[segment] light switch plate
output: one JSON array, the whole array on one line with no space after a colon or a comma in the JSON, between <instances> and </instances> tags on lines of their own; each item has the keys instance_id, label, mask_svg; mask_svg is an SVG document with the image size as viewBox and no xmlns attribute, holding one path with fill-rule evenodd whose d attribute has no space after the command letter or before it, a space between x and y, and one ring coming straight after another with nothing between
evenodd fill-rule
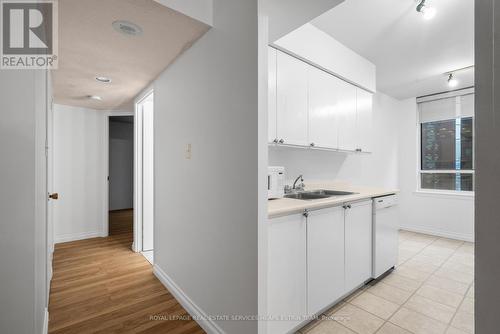
<instances>
[{"instance_id":1,"label":"light switch plate","mask_svg":"<svg viewBox=\"0 0 500 334\"><path fill-rule=\"evenodd\" d=\"M186 146L185 155L185 159L190 160L192 156L192 147L191 143L188 143Z\"/></svg>"}]
</instances>

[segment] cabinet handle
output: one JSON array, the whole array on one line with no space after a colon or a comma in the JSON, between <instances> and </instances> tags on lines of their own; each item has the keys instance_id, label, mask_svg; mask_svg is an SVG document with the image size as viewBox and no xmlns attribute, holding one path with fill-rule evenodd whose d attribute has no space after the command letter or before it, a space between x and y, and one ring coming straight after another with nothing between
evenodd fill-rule
<instances>
[{"instance_id":1,"label":"cabinet handle","mask_svg":"<svg viewBox=\"0 0 500 334\"><path fill-rule=\"evenodd\" d=\"M315 143L310 143L310 146L313 147L315 146Z\"/></svg>"},{"instance_id":2,"label":"cabinet handle","mask_svg":"<svg viewBox=\"0 0 500 334\"><path fill-rule=\"evenodd\" d=\"M281 139L280 138L279 143L283 144L285 142L283 141L285 140Z\"/></svg>"},{"instance_id":3,"label":"cabinet handle","mask_svg":"<svg viewBox=\"0 0 500 334\"><path fill-rule=\"evenodd\" d=\"M351 205L347 205L347 208L350 209L353 207Z\"/></svg>"},{"instance_id":4,"label":"cabinet handle","mask_svg":"<svg viewBox=\"0 0 500 334\"><path fill-rule=\"evenodd\" d=\"M357 148L356 151L357 152L362 152L362 149L361 148Z\"/></svg>"},{"instance_id":5,"label":"cabinet handle","mask_svg":"<svg viewBox=\"0 0 500 334\"><path fill-rule=\"evenodd\" d=\"M275 138L273 141L273 143L276 143L274 144L278 143L279 139L278 141L278 138Z\"/></svg>"},{"instance_id":6,"label":"cabinet handle","mask_svg":"<svg viewBox=\"0 0 500 334\"><path fill-rule=\"evenodd\" d=\"M351 209L351 205L343 205L343 208L346 209Z\"/></svg>"},{"instance_id":7,"label":"cabinet handle","mask_svg":"<svg viewBox=\"0 0 500 334\"><path fill-rule=\"evenodd\" d=\"M303 212L303 216L307 218L309 215L308 211L306 210Z\"/></svg>"}]
</instances>

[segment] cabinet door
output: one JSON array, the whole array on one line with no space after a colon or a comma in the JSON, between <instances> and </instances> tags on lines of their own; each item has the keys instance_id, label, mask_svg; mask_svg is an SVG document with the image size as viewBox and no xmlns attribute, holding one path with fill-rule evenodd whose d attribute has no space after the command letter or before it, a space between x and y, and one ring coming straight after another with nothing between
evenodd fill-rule
<instances>
[{"instance_id":1,"label":"cabinet door","mask_svg":"<svg viewBox=\"0 0 500 334\"><path fill-rule=\"evenodd\" d=\"M357 93L357 123L356 127L357 133L357 149L363 152L372 152L372 144L371 144L373 140L372 125L373 94L362 89L356 87Z\"/></svg>"},{"instance_id":2,"label":"cabinet door","mask_svg":"<svg viewBox=\"0 0 500 334\"><path fill-rule=\"evenodd\" d=\"M344 210L341 206L336 208L324 209L310 212L307 221L307 254L308 278L307 282L308 290L308 313L312 315L317 313L337 300L344 294Z\"/></svg>"},{"instance_id":3,"label":"cabinet door","mask_svg":"<svg viewBox=\"0 0 500 334\"><path fill-rule=\"evenodd\" d=\"M356 148L356 122L357 118L356 113L356 87L346 82L339 80L337 95L338 93L337 111L339 120L338 125L338 133L339 139L338 148L342 150L354 151Z\"/></svg>"},{"instance_id":4,"label":"cabinet door","mask_svg":"<svg viewBox=\"0 0 500 334\"><path fill-rule=\"evenodd\" d=\"M275 48L268 47L268 130L268 140L270 143L277 139L276 127L277 125L276 121L277 117L277 90L277 52Z\"/></svg>"},{"instance_id":5,"label":"cabinet door","mask_svg":"<svg viewBox=\"0 0 500 334\"><path fill-rule=\"evenodd\" d=\"M337 111L339 98L338 93L340 83L339 79L323 71L311 66L309 69L309 140L314 146L334 149L338 148L338 115Z\"/></svg>"},{"instance_id":6,"label":"cabinet door","mask_svg":"<svg viewBox=\"0 0 500 334\"><path fill-rule=\"evenodd\" d=\"M268 276L267 283L268 299L267 303L268 311L268 315L274 319L291 319L283 321L267 321L268 333L279 334L288 332L301 323L301 317L306 316L306 218L301 215L294 215L270 220L268 226Z\"/></svg>"},{"instance_id":7,"label":"cabinet door","mask_svg":"<svg viewBox=\"0 0 500 334\"><path fill-rule=\"evenodd\" d=\"M308 68L307 64L297 59L278 51L277 58L277 137L283 140L285 144L298 145L308 145L308 105L307 101L308 91L308 79L307 81Z\"/></svg>"},{"instance_id":8,"label":"cabinet door","mask_svg":"<svg viewBox=\"0 0 500 334\"><path fill-rule=\"evenodd\" d=\"M352 207L345 209L345 292L351 291L362 284L371 277L372 259L372 200L349 204Z\"/></svg>"}]
</instances>

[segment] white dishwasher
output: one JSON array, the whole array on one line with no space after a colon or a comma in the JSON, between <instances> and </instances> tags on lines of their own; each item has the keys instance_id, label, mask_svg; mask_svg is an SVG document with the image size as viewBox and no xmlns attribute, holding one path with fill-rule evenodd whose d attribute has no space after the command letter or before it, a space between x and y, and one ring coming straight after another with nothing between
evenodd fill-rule
<instances>
[{"instance_id":1,"label":"white dishwasher","mask_svg":"<svg viewBox=\"0 0 500 334\"><path fill-rule=\"evenodd\" d=\"M387 196L379 197L373 199L373 246L372 277L375 279L396 266L398 258L398 243L399 219L397 203L397 196L395 194Z\"/></svg>"}]
</instances>

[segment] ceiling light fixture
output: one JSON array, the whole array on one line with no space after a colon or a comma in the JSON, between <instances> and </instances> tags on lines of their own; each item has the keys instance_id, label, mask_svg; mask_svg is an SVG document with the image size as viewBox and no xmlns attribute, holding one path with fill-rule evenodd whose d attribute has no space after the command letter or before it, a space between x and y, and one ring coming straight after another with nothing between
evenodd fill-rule
<instances>
[{"instance_id":1,"label":"ceiling light fixture","mask_svg":"<svg viewBox=\"0 0 500 334\"><path fill-rule=\"evenodd\" d=\"M429 20L433 18L436 14L436 9L432 7L425 5L425 1L427 0L421 0L419 4L417 5L416 10L416 11L423 14L423 17L425 20Z\"/></svg>"},{"instance_id":2,"label":"ceiling light fixture","mask_svg":"<svg viewBox=\"0 0 500 334\"><path fill-rule=\"evenodd\" d=\"M102 101L103 100L101 96L93 95L88 95L87 97L92 100L98 101Z\"/></svg>"},{"instance_id":3,"label":"ceiling light fixture","mask_svg":"<svg viewBox=\"0 0 500 334\"><path fill-rule=\"evenodd\" d=\"M133 36L137 36L142 35L143 31L141 27L134 23L128 21L122 20L117 20L112 23L113 28L120 33L126 35Z\"/></svg>"},{"instance_id":4,"label":"ceiling light fixture","mask_svg":"<svg viewBox=\"0 0 500 334\"><path fill-rule=\"evenodd\" d=\"M95 80L99 82L106 83L111 83L112 80L110 78L102 76L98 76L94 78L96 79Z\"/></svg>"},{"instance_id":5,"label":"ceiling light fixture","mask_svg":"<svg viewBox=\"0 0 500 334\"><path fill-rule=\"evenodd\" d=\"M454 78L454 77L453 73L449 73L448 80L447 79L449 87L456 87L458 84L458 80Z\"/></svg>"}]
</instances>

